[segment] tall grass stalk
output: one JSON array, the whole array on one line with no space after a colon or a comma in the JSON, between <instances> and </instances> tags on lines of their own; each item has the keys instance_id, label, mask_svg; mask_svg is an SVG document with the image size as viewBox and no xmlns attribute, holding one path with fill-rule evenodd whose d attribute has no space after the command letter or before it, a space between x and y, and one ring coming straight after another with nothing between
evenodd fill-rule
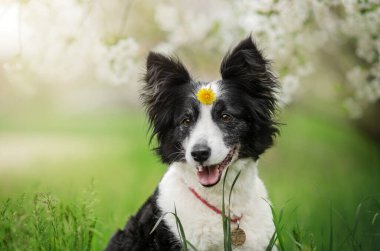
<instances>
[{"instance_id":1,"label":"tall grass stalk","mask_svg":"<svg viewBox=\"0 0 380 251\"><path fill-rule=\"evenodd\" d=\"M23 195L18 199L14 200L10 199L5 200L0 206L0 250L43 250L55 251L62 250L83 250L88 251L92 249L92 245L97 219L94 212L94 204L97 200L88 192L93 193L93 191L87 191L84 198L72 204L68 204L58 199L49 193L37 193L32 196Z\"/></svg>"},{"instance_id":2,"label":"tall grass stalk","mask_svg":"<svg viewBox=\"0 0 380 251\"><path fill-rule=\"evenodd\" d=\"M231 230L231 220L230 209L231 201L232 191L238 178L239 178L241 172L239 171L232 183L229 193L228 203L228 216L226 216L225 209L225 184L229 169L227 168L223 181L222 198L222 220L223 224L224 244L224 250L228 251L232 251Z\"/></svg>"},{"instance_id":3,"label":"tall grass stalk","mask_svg":"<svg viewBox=\"0 0 380 251\"><path fill-rule=\"evenodd\" d=\"M174 207L174 213L172 212L166 212L163 214L161 216L157 221L153 227L150 233L151 234L156 230L158 226L167 215L170 214L174 216L175 218L177 229L182 247L183 250L186 251L188 250L188 246L190 246L194 251L198 251L197 250L194 245L189 242L186 238L186 237L183 226L177 214L176 207Z\"/></svg>"}]
</instances>

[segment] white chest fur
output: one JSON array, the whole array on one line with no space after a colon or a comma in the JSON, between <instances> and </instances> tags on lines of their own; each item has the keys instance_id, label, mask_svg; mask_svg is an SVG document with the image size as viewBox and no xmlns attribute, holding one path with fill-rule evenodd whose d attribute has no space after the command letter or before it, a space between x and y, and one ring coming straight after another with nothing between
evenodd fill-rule
<instances>
[{"instance_id":1,"label":"white chest fur","mask_svg":"<svg viewBox=\"0 0 380 251\"><path fill-rule=\"evenodd\" d=\"M197 182L194 169L185 164L177 163L173 163L169 168L159 185L158 205L163 212L174 212L174 204L185 231L186 238L200 251L218 251L223 250L223 236L222 217L213 211L199 200L189 191L189 187L193 188L205 199L211 204L221 209L222 197L222 181L213 187L209 188L204 188ZM239 224L246 234L246 241L242 246L233 248L236 250L265 250L274 231L271 212L267 199L267 193L265 188L257 173L256 163L250 160L239 160L233 165L229 167L230 169L226 183L225 191L228 191L231 184L238 171L241 170L241 174L234 188L232 196L231 207L232 212L237 216L243 215ZM171 231L178 237L177 229L174 217L168 215L165 220ZM233 229L236 224L232 224Z\"/></svg>"}]
</instances>

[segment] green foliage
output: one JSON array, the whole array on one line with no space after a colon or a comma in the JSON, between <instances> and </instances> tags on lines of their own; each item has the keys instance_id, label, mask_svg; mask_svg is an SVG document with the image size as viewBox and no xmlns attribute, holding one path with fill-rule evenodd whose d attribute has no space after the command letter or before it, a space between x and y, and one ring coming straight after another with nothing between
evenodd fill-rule
<instances>
[{"instance_id":1,"label":"green foliage","mask_svg":"<svg viewBox=\"0 0 380 251\"><path fill-rule=\"evenodd\" d=\"M268 246L267 251L271 250L275 244L279 251L296 250L304 251L323 250L379 250L380 246L380 222L373 221L380 211L380 198L375 196L364 200L357 206L355 217L351 219L344 219L340 213L331 207L330 214L330 224L325 226L329 231L328 235L322 236L315 238L316 233L309 232L306 227L301 228L299 220L295 220L290 218L284 220L284 210L282 207L278 212L272 207L273 218L276 229L274 236ZM340 229L339 235L345 236L343 240L336 238L334 229ZM340 220L333 221L337 215Z\"/></svg>"},{"instance_id":2,"label":"green foliage","mask_svg":"<svg viewBox=\"0 0 380 251\"><path fill-rule=\"evenodd\" d=\"M94 213L94 208L96 201L92 188L86 192L83 199L73 204L68 204L60 200L48 193L36 193L31 197L24 195L15 200L11 199L7 199L2 203L0 213L0 250L47 250L51 251L56 250L92 250L92 243L94 235L97 232L95 228L97 219Z\"/></svg>"}]
</instances>

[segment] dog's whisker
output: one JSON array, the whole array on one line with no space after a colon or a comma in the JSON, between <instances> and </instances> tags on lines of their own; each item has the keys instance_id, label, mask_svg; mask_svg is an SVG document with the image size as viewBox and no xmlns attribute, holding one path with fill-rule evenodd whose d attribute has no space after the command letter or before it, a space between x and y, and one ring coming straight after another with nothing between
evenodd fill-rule
<instances>
[{"instance_id":1,"label":"dog's whisker","mask_svg":"<svg viewBox=\"0 0 380 251\"><path fill-rule=\"evenodd\" d=\"M173 152L167 156L169 157L173 157L173 159L178 159L179 156L183 155L184 156L185 155L184 151L179 151L181 152Z\"/></svg>"}]
</instances>

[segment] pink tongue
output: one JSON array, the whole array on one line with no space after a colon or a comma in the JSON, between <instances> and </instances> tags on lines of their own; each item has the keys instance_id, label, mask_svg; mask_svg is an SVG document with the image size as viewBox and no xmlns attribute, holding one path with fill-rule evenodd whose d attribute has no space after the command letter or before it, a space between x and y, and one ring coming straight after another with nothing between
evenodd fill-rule
<instances>
[{"instance_id":1,"label":"pink tongue","mask_svg":"<svg viewBox=\"0 0 380 251\"><path fill-rule=\"evenodd\" d=\"M217 167L204 167L202 171L197 171L197 175L199 183L205 186L213 185L218 182L219 178L219 171Z\"/></svg>"}]
</instances>

